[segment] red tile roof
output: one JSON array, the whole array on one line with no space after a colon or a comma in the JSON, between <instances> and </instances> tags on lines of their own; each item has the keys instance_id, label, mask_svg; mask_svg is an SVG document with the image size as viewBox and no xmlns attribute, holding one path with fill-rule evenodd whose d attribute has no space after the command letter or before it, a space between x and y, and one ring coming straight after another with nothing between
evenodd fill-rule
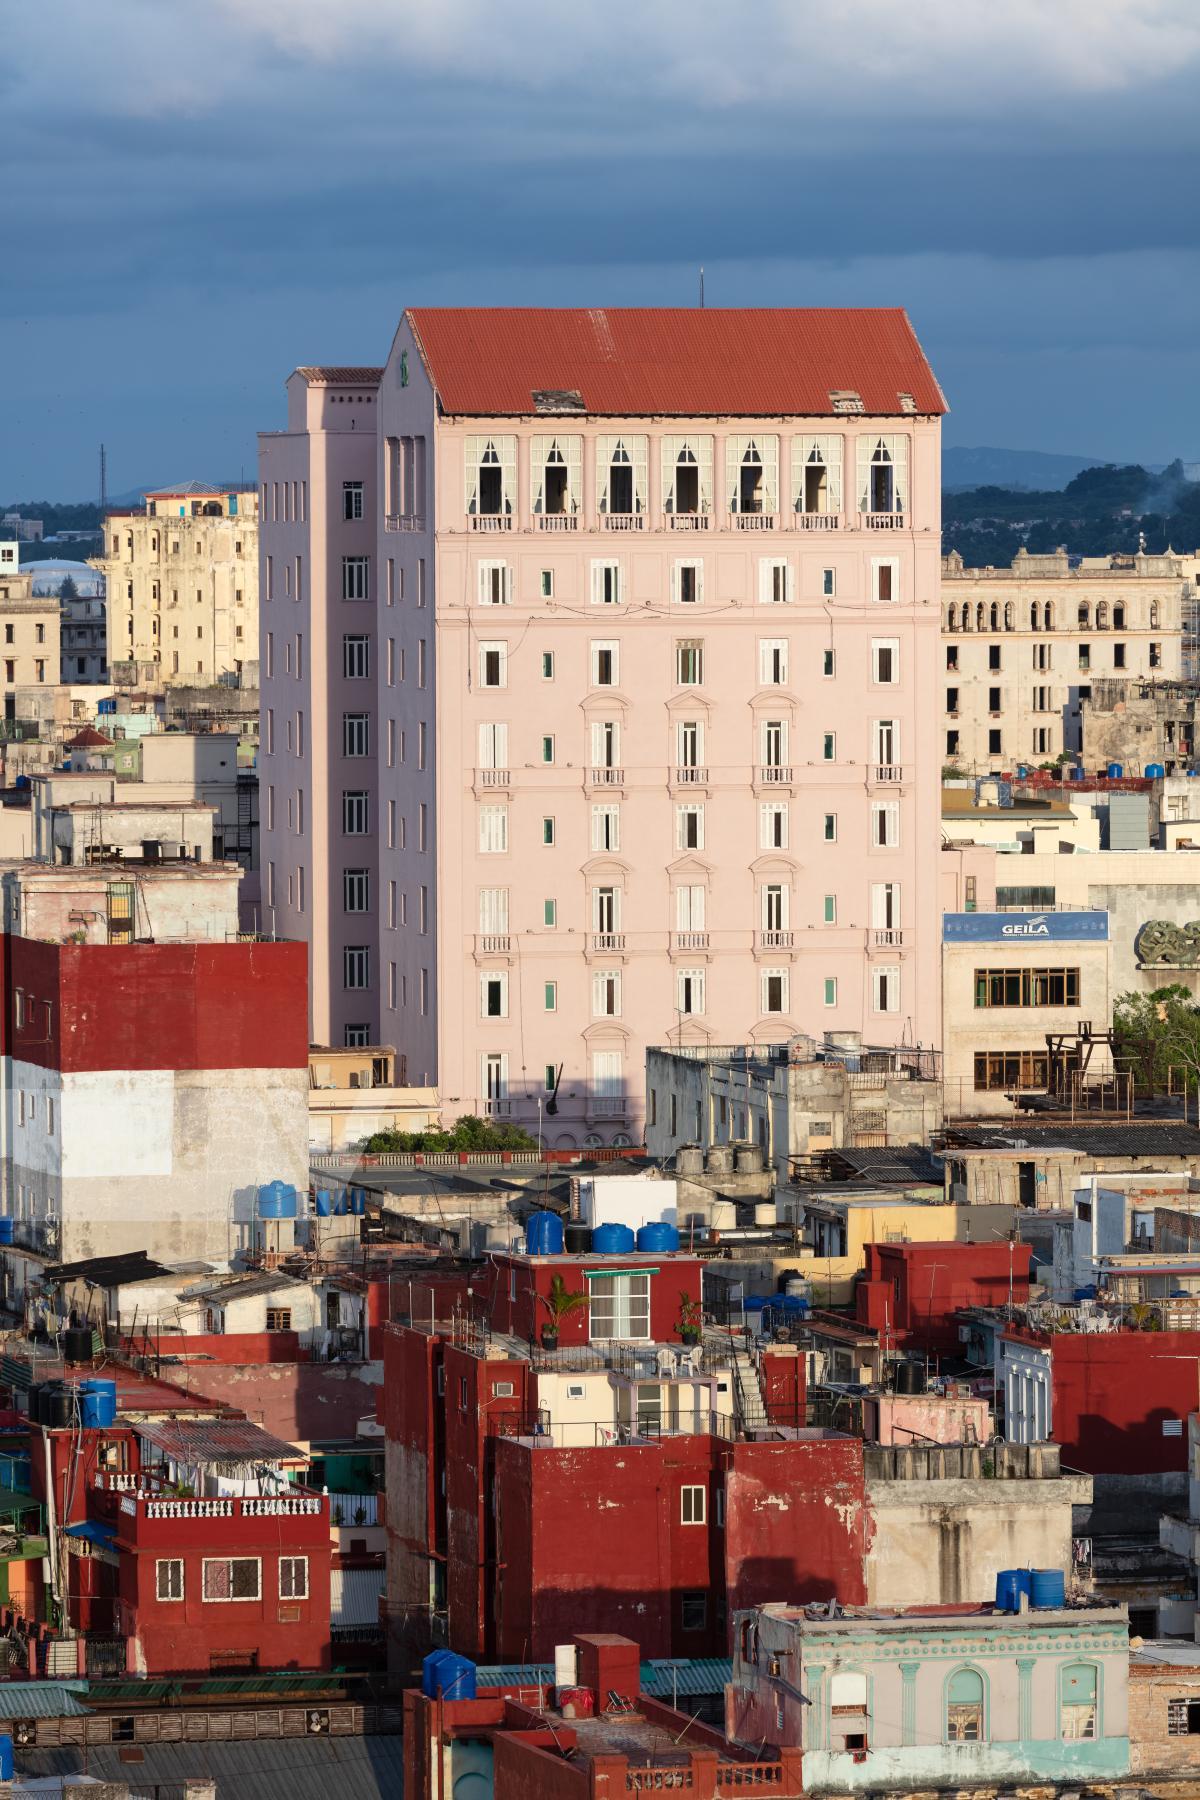
<instances>
[{"instance_id":1,"label":"red tile roof","mask_svg":"<svg viewBox=\"0 0 1200 1800\"><path fill-rule=\"evenodd\" d=\"M64 747L68 749L98 747L112 747L113 740L101 733L90 725L85 725L80 731L71 738L67 740Z\"/></svg>"},{"instance_id":2,"label":"red tile roof","mask_svg":"<svg viewBox=\"0 0 1200 1800\"><path fill-rule=\"evenodd\" d=\"M762 417L832 415L834 392L856 392L866 414L894 416L906 410L898 396L911 394L917 414L942 414L947 404L903 309L618 309L414 308L407 315L445 412L455 416L531 415L537 411L534 392L579 392L585 412L597 416Z\"/></svg>"},{"instance_id":3,"label":"red tile roof","mask_svg":"<svg viewBox=\"0 0 1200 1800\"><path fill-rule=\"evenodd\" d=\"M305 377L309 385L333 385L378 386L383 374L382 368L362 366L301 366L295 372Z\"/></svg>"}]
</instances>

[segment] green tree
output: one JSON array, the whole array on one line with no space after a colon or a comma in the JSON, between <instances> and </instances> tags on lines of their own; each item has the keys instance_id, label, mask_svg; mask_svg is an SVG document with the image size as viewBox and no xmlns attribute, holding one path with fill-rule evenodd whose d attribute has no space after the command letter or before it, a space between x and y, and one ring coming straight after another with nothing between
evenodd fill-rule
<instances>
[{"instance_id":1,"label":"green tree","mask_svg":"<svg viewBox=\"0 0 1200 1800\"><path fill-rule=\"evenodd\" d=\"M1152 1093L1166 1089L1169 1070L1176 1070L1191 1087L1200 1082L1200 1011L1188 989L1180 984L1172 984L1146 994L1129 991L1117 997L1113 1014L1114 1053L1119 1065L1132 1072L1139 1092Z\"/></svg>"},{"instance_id":2,"label":"green tree","mask_svg":"<svg viewBox=\"0 0 1200 1800\"><path fill-rule=\"evenodd\" d=\"M469 1151L486 1153L507 1150L537 1150L537 1141L518 1126L480 1118L473 1115L460 1115L451 1129L437 1128L416 1132L407 1132L393 1128L384 1129L363 1140L359 1146L360 1153L369 1155L406 1152Z\"/></svg>"},{"instance_id":3,"label":"green tree","mask_svg":"<svg viewBox=\"0 0 1200 1800\"><path fill-rule=\"evenodd\" d=\"M61 583L58 596L62 600L72 600L78 598L78 588L73 578L68 574Z\"/></svg>"}]
</instances>

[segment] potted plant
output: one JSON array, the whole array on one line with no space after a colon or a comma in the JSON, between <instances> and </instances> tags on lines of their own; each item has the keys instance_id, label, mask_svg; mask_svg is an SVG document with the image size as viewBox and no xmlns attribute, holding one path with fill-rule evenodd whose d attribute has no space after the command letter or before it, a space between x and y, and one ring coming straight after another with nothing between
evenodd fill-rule
<instances>
[{"instance_id":1,"label":"potted plant","mask_svg":"<svg viewBox=\"0 0 1200 1800\"><path fill-rule=\"evenodd\" d=\"M550 1318L541 1326L541 1341L543 1348L550 1350L557 1348L561 1321L580 1308L588 1303L588 1294L584 1291L569 1291L561 1274L554 1274L549 1295L539 1295L538 1299L546 1308Z\"/></svg>"},{"instance_id":2,"label":"potted plant","mask_svg":"<svg viewBox=\"0 0 1200 1800\"><path fill-rule=\"evenodd\" d=\"M680 1315L677 1325L677 1329L683 1343L690 1345L698 1344L701 1340L703 1316L701 1303L682 1291L680 1298Z\"/></svg>"}]
</instances>

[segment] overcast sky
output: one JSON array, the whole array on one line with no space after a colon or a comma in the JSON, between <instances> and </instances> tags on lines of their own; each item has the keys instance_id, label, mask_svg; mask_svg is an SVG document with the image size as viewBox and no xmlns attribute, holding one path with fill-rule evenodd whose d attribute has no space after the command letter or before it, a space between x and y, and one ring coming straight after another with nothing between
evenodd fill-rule
<instances>
[{"instance_id":1,"label":"overcast sky","mask_svg":"<svg viewBox=\"0 0 1200 1800\"><path fill-rule=\"evenodd\" d=\"M254 469L255 431L283 424L283 380L298 362L382 362L400 309L408 303L694 304L702 262L709 304L900 304L907 308L951 402L946 440L1141 460L1200 459L1196 161L1200 6L1193 0L776 0L581 0L104 0L41 0L9 9L0 72L0 155L8 203L0 254L3 391L0 500L93 497L99 441L108 443L110 492L188 477L223 480Z\"/></svg>"}]
</instances>

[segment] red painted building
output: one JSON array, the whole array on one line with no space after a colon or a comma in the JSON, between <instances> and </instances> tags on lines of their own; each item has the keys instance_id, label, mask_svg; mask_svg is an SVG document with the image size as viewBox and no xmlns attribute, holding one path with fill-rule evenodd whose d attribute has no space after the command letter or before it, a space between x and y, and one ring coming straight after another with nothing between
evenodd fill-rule
<instances>
[{"instance_id":1,"label":"red painted building","mask_svg":"<svg viewBox=\"0 0 1200 1800\"><path fill-rule=\"evenodd\" d=\"M483 1688L470 1700L427 1696L417 1689L404 1693L405 1800L439 1800L486 1791L496 1800L603 1800L603 1796L686 1789L692 1800L710 1800L764 1789L779 1800L793 1800L802 1793L802 1756L798 1746L748 1748L690 1716L639 1694L639 1662L646 1645L615 1634L574 1634L576 1683L556 1699L553 1689L537 1692L511 1687Z\"/></svg>"},{"instance_id":2,"label":"red painted building","mask_svg":"<svg viewBox=\"0 0 1200 1800\"><path fill-rule=\"evenodd\" d=\"M788 1353L786 1374L767 1376L776 1358L764 1357L764 1407L772 1423L757 1440L742 1428L737 1378L730 1352L684 1345L679 1338L680 1295L699 1293L699 1267L693 1256L493 1258L487 1278L476 1278L471 1310L447 1316L419 1292L412 1300L412 1321L385 1330L383 1412L387 1440L389 1657L394 1669L408 1669L433 1640L477 1658L538 1661L579 1628L635 1631L648 1656L725 1654L728 1605L749 1605L779 1597L865 1599L864 1557L870 1536L860 1441L795 1424L803 1397L803 1360ZM560 1348L544 1351L534 1335L545 1309L533 1300L555 1276L591 1298L563 1321ZM597 1297L599 1286L633 1279L644 1288ZM615 1314L626 1336L612 1336Z\"/></svg>"},{"instance_id":3,"label":"red painted building","mask_svg":"<svg viewBox=\"0 0 1200 1800\"><path fill-rule=\"evenodd\" d=\"M865 1272L856 1289L856 1320L876 1330L885 1349L910 1349L955 1356L960 1352L958 1310L1028 1302L1032 1252L1028 1245L1013 1243L924 1242L920 1243L869 1243L865 1248Z\"/></svg>"}]
</instances>

